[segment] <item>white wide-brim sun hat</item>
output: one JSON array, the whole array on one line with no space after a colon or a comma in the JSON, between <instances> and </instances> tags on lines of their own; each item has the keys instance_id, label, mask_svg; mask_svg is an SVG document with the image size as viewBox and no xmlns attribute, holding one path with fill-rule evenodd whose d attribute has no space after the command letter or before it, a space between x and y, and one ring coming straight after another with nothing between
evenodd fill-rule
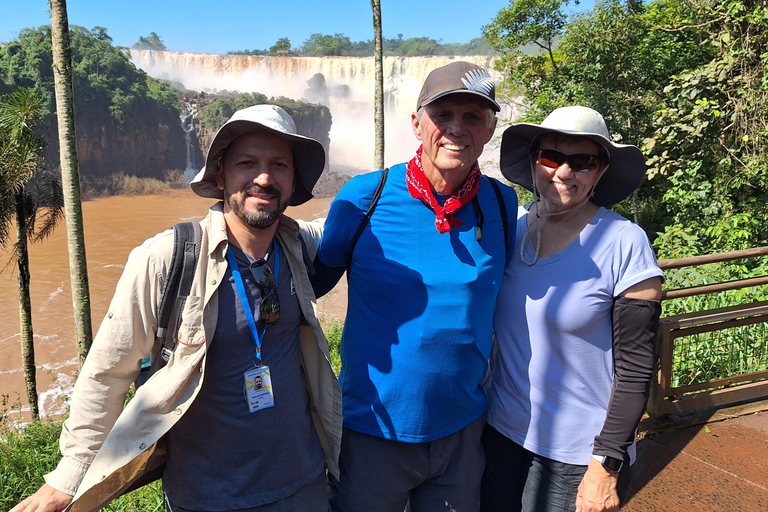
<instances>
[{"instance_id":1,"label":"white wide-brim sun hat","mask_svg":"<svg viewBox=\"0 0 768 512\"><path fill-rule=\"evenodd\" d=\"M293 151L295 172L294 176L295 188L291 197L290 206L296 206L304 203L313 197L312 190L325 168L325 151L321 143L315 139L298 134L293 120L285 110L275 105L255 105L238 111L218 130L209 147L204 168L193 179L190 184L193 191L199 196L216 199L223 199L223 192L218 186L216 180L219 159L233 140L240 136L260 131L264 131L286 140L291 144Z\"/></svg>"},{"instance_id":2,"label":"white wide-brim sun hat","mask_svg":"<svg viewBox=\"0 0 768 512\"><path fill-rule=\"evenodd\" d=\"M611 141L607 126L601 114L591 108L580 106L571 106L555 109L540 125L525 123L513 124L504 131L502 139L500 165L503 176L508 180L524 187L530 191L534 190L531 155L532 145L536 138L547 133L556 133L589 138L604 147L609 157L609 167L597 183L591 201L599 206L609 206L617 203L630 196L640 184L646 172L645 157L639 148L633 145L618 144Z\"/></svg>"}]
</instances>

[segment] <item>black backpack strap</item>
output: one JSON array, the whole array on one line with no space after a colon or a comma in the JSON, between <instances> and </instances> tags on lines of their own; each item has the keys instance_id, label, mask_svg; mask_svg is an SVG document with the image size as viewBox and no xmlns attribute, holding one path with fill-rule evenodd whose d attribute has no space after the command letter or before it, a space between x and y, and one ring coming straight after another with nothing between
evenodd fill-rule
<instances>
[{"instance_id":1,"label":"black backpack strap","mask_svg":"<svg viewBox=\"0 0 768 512\"><path fill-rule=\"evenodd\" d=\"M167 278L163 287L162 296L158 310L158 328L157 337L163 339L160 357L155 357L152 366L152 372L166 364L175 347L181 314L185 302L191 289L199 256L202 237L202 232L199 222L193 222L174 224L174 249Z\"/></svg>"},{"instance_id":2,"label":"black backpack strap","mask_svg":"<svg viewBox=\"0 0 768 512\"><path fill-rule=\"evenodd\" d=\"M389 168L385 168L382 172L380 179L371 200L371 202L363 219L350 243L346 268L347 268L347 278L349 278L349 273L351 266L353 251L361 235L369 221L374 211L386 182Z\"/></svg>"},{"instance_id":3,"label":"black backpack strap","mask_svg":"<svg viewBox=\"0 0 768 512\"><path fill-rule=\"evenodd\" d=\"M510 247L509 242L509 229L508 214L504 199L499 185L497 181L492 178L488 178L494 190L499 206L504 233L505 248L506 248L508 253Z\"/></svg>"}]
</instances>

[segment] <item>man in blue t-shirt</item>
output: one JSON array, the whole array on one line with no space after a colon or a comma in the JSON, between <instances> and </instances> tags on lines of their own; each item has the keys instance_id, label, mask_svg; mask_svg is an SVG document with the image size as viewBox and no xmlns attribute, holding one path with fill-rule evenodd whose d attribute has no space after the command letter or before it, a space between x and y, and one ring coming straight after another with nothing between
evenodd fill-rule
<instances>
[{"instance_id":1,"label":"man in blue t-shirt","mask_svg":"<svg viewBox=\"0 0 768 512\"><path fill-rule=\"evenodd\" d=\"M485 460L480 441L487 401L480 384L485 377L492 346L492 323L497 294L508 255L508 240L514 240L516 196L513 190L481 175L477 160L494 132L498 110L493 79L485 70L467 62L455 62L431 72L423 86L411 121L415 137L423 143L412 160L389 169L355 177L339 192L330 209L318 256L321 276L348 270L349 286L348 310L341 348L344 425L339 479L331 478L331 502L333 511L401 512L408 501L413 512L439 510L476 511L479 507L479 488ZM379 185L380 193L370 220L364 219ZM315 282L317 290L328 288Z\"/></svg>"}]
</instances>

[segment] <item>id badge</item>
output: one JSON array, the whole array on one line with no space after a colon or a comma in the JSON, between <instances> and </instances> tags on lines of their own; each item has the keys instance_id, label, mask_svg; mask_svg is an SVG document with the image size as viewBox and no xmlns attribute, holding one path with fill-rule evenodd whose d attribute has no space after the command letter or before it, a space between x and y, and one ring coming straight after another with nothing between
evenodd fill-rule
<instances>
[{"instance_id":1,"label":"id badge","mask_svg":"<svg viewBox=\"0 0 768 512\"><path fill-rule=\"evenodd\" d=\"M250 369L244 372L244 390L245 398L249 408L250 414L256 411L274 406L274 400L269 367L262 365Z\"/></svg>"}]
</instances>

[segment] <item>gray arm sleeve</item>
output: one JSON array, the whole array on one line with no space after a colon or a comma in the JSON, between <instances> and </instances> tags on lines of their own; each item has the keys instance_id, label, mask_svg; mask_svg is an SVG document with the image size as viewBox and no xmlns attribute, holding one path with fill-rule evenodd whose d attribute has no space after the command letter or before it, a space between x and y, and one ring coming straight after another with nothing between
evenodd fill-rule
<instances>
[{"instance_id":1,"label":"gray arm sleeve","mask_svg":"<svg viewBox=\"0 0 768 512\"><path fill-rule=\"evenodd\" d=\"M612 311L614 370L614 382L603 429L595 439L593 454L625 459L627 450L634 440L636 430L648 400L651 379L653 375L655 358L654 350L661 309L660 301L656 301L618 297L614 302Z\"/></svg>"}]
</instances>

